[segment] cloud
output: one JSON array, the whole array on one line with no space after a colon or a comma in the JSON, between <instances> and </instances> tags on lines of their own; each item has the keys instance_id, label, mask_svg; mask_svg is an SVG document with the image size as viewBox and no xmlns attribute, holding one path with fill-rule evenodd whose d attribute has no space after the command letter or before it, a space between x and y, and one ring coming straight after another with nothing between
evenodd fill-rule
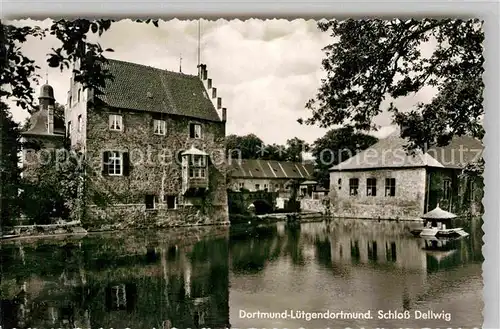
<instances>
[{"instance_id":1,"label":"cloud","mask_svg":"<svg viewBox=\"0 0 500 329\"><path fill-rule=\"evenodd\" d=\"M183 73L197 74L198 54L198 44L200 49L201 61L207 64L208 74L228 111L227 132L237 134L255 133L267 143L285 143L287 139L298 137L309 142L323 136L327 130L312 126L304 126L297 123L297 118L310 116L304 104L316 95L324 73L321 67L321 61L324 55L322 50L331 40L330 34L320 32L316 27L316 21L299 19L291 21L282 19L262 20L257 19L201 21L201 37L198 43L198 20L173 20L161 21L158 28L150 24L135 23L131 20L122 20L113 24L110 30L104 33L98 41L104 48L113 48L115 52L109 53L108 57L137 63L178 72L182 60ZM31 39L22 46L23 51L41 67L40 73L43 77L48 70L49 82L54 88L56 100L65 105L69 87L70 71L61 72L57 69L47 68L46 57L51 48L58 45L58 39L50 36L42 40ZM51 20L40 21L25 20L15 22L21 25L36 25L50 26ZM21 122L28 114L24 111L12 105L14 118ZM376 119L377 125L388 126L392 123L385 112ZM416 98L401 101L400 105L404 107L428 96L425 92Z\"/></svg>"}]
</instances>

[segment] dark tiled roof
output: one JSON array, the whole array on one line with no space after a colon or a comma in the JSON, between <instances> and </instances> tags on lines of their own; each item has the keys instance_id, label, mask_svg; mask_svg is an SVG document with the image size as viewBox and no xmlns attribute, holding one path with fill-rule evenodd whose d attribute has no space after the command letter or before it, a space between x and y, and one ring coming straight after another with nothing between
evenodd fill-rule
<instances>
[{"instance_id":1,"label":"dark tiled roof","mask_svg":"<svg viewBox=\"0 0 500 329\"><path fill-rule=\"evenodd\" d=\"M425 153L418 151L414 154L407 154L404 147L407 143L404 139L400 137L399 130L387 137L381 140L369 148L363 151L341 163L331 168L331 170L355 170L391 168L427 167L450 168L460 168L472 160L473 156L477 154L477 151L482 150L482 146L481 142L473 138L465 136L459 137L455 137L450 144L444 147L431 149ZM464 151L459 151L462 144Z\"/></svg>"},{"instance_id":2,"label":"dark tiled roof","mask_svg":"<svg viewBox=\"0 0 500 329\"><path fill-rule=\"evenodd\" d=\"M164 113L189 117L212 121L222 121L208 96L201 80L196 76L159 69L143 65L110 59L108 59L108 63L102 65L114 76L114 81L108 81L102 95L96 97L111 107L117 108L143 111Z\"/></svg>"},{"instance_id":3,"label":"dark tiled roof","mask_svg":"<svg viewBox=\"0 0 500 329\"><path fill-rule=\"evenodd\" d=\"M229 170L229 175L234 178L264 178L295 179L311 179L313 174L314 168L314 164L303 164L299 162L289 162L269 160L264 160L244 159L240 161L232 159Z\"/></svg>"},{"instance_id":4,"label":"dark tiled roof","mask_svg":"<svg viewBox=\"0 0 500 329\"><path fill-rule=\"evenodd\" d=\"M480 140L467 136L460 136L452 139L452 140L447 146L431 148L428 153L441 163L445 168L462 168L471 163L477 162L480 158L484 149L484 146Z\"/></svg>"},{"instance_id":5,"label":"dark tiled roof","mask_svg":"<svg viewBox=\"0 0 500 329\"><path fill-rule=\"evenodd\" d=\"M23 135L51 135L53 134L48 134L47 129L48 111L43 109L35 112L31 114L29 121L29 127L27 131L22 132ZM54 119L54 135L60 135L64 136L65 132L65 127L64 120L55 116Z\"/></svg>"}]
</instances>

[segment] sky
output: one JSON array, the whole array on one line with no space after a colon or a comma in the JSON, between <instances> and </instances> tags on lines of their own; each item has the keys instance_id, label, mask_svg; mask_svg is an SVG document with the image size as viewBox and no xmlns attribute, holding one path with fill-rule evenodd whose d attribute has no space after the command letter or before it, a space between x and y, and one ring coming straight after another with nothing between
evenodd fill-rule
<instances>
[{"instance_id":1,"label":"sky","mask_svg":"<svg viewBox=\"0 0 500 329\"><path fill-rule=\"evenodd\" d=\"M322 69L321 62L325 55L322 49L334 40L329 34L318 30L316 21L299 19L293 20L276 19L270 20L251 19L245 20L219 20L213 21L201 20L200 61L207 65L208 75L222 100L222 105L227 108L227 134L243 135L253 133L260 137L267 144L273 143L284 144L288 138L298 137L310 143L324 135L327 130L314 126L299 125L297 118L308 118L310 113L305 107L306 102L315 96L325 73ZM107 53L107 57L178 72L181 63L183 73L196 75L198 59L198 20L174 20L160 21L158 29L151 24L140 24L127 19L116 22L97 40L103 48L111 48L115 51ZM65 105L69 88L70 72L46 67L46 58L51 48L59 44L55 37L49 36L42 40L31 38L22 46L23 53L35 61L41 68L38 73L45 79L47 73L49 82L54 88L56 101ZM434 91L425 89L417 94L395 102L401 109L410 108L418 102L430 100ZM381 128L373 135L382 138L394 131L389 115L383 112L374 121ZM42 21L24 20L12 22L18 25L36 25L49 28L51 20ZM14 120L21 121L28 116L27 112L12 105ZM39 93L40 85L34 88Z\"/></svg>"}]
</instances>

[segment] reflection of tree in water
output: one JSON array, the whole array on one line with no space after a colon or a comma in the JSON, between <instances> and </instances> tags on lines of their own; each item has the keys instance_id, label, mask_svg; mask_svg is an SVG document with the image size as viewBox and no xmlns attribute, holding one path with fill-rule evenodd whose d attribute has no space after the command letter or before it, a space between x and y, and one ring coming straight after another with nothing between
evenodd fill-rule
<instances>
[{"instance_id":1,"label":"reflection of tree in water","mask_svg":"<svg viewBox=\"0 0 500 329\"><path fill-rule=\"evenodd\" d=\"M318 263L324 267L328 268L332 268L332 259L331 248L331 244L329 240L320 240L318 239L315 243L316 252L317 258Z\"/></svg>"},{"instance_id":2,"label":"reflection of tree in water","mask_svg":"<svg viewBox=\"0 0 500 329\"><path fill-rule=\"evenodd\" d=\"M230 250L232 262L232 269L235 274L245 273L257 273L263 270L267 262L277 259L281 254L284 245L285 239L277 234L277 231L275 226L264 228L260 228L257 234L254 234L245 238L240 236L236 239L232 238L230 242Z\"/></svg>"},{"instance_id":3,"label":"reflection of tree in water","mask_svg":"<svg viewBox=\"0 0 500 329\"><path fill-rule=\"evenodd\" d=\"M303 246L301 242L301 230L293 229L289 229L291 230L287 230L286 238L285 251L284 249L285 255L290 256L293 264L296 265L305 265L303 251Z\"/></svg>"},{"instance_id":4,"label":"reflection of tree in water","mask_svg":"<svg viewBox=\"0 0 500 329\"><path fill-rule=\"evenodd\" d=\"M144 247L138 246L130 253L113 252L123 246L85 243L81 245L68 243L59 244L23 245L25 264L19 261L20 249L13 245L2 249L2 258L4 269L2 273L2 303L1 322L4 328L25 327L52 328L97 327L159 327L169 321L172 326L183 327L224 327L228 325L228 244L226 239L204 240L199 244L181 247L149 244ZM19 290L25 281L27 287L25 299L19 294ZM186 270L191 274L186 276Z\"/></svg>"}]
</instances>

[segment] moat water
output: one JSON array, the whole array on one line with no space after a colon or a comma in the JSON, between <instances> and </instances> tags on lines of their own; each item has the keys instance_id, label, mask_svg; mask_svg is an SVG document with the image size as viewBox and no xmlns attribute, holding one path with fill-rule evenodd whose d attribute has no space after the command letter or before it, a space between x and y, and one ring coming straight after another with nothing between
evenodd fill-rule
<instances>
[{"instance_id":1,"label":"moat water","mask_svg":"<svg viewBox=\"0 0 500 329\"><path fill-rule=\"evenodd\" d=\"M470 235L463 239L441 243L414 238L408 231L414 224L405 222L346 220L323 223L304 223L300 227L289 228L280 223L265 227L219 227L156 232L127 232L89 235L82 237L22 240L3 242L1 252L1 329L20 328L197 328L367 328L478 328L482 326L482 221L477 218L459 223Z\"/></svg>"}]
</instances>

